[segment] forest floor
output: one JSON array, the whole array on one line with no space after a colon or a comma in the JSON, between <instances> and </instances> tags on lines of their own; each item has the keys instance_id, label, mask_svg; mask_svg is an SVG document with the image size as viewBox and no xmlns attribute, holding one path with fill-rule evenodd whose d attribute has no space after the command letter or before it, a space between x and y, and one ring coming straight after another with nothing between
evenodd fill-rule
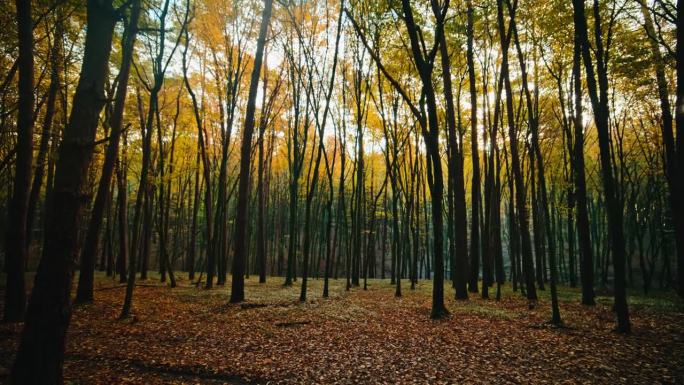
<instances>
[{"instance_id":1,"label":"forest floor","mask_svg":"<svg viewBox=\"0 0 684 385\"><path fill-rule=\"evenodd\" d=\"M117 321L124 294L124 286L98 275L93 304L76 306L68 333L64 371L66 379L73 384L110 383L216 383L239 384L266 383L422 383L684 383L684 303L670 294L655 293L645 297L632 292L629 303L634 333L627 336L612 332L614 321L610 296L599 296L596 307L579 306L579 293L577 289L560 288L561 309L566 328L553 328L546 321L551 317L547 291L540 291L541 299L533 310L528 309L528 302L506 284L501 300L484 300L472 294L470 301L454 301L452 289L446 288L449 317L435 321L430 319L431 281L420 281L415 291L403 280L403 297L397 299L388 280L370 280L367 292L357 286L347 293L343 280L331 280L330 299L321 298L322 280L311 279L308 302L299 304L299 281L293 287L282 287L283 278L269 277L267 284L259 284L257 276L246 280L246 304L228 305L230 285L208 290L198 289L185 280L172 290L155 279L140 282L135 291L133 317ZM0 324L0 382L6 381L19 340L22 324Z\"/></svg>"}]
</instances>

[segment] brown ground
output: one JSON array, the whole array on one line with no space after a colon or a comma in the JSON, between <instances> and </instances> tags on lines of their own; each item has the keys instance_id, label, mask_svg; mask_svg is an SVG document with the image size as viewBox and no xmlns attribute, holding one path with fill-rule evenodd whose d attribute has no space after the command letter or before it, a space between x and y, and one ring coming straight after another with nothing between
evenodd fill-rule
<instances>
[{"instance_id":1,"label":"brown ground","mask_svg":"<svg viewBox=\"0 0 684 385\"><path fill-rule=\"evenodd\" d=\"M117 320L125 288L102 276L98 280L94 304L76 307L68 335L64 377L76 384L157 383L363 383L611 383L684 383L684 305L669 294L648 298L637 296L629 298L634 334L627 336L612 333L613 319L609 297L599 297L599 305L590 309L577 304L578 292L568 289L561 290L561 309L567 328L553 328L544 322L549 318L548 292L539 292L543 299L534 310L528 310L526 301L506 287L501 301L473 298L466 302L446 301L451 314L446 320L430 320L430 282L423 282L412 292L404 281L404 297L397 299L388 281L370 280L368 292L359 287L345 293L342 280L331 281L331 299L320 299L322 281L313 280L309 291L310 301L304 304L298 302L299 285L284 289L281 278L269 278L269 284L259 285L254 278L247 280L248 305L228 305L229 286L208 291L189 286L186 280L176 289L161 286L158 281L148 281L136 288L134 299L134 317L124 321ZM0 380L6 379L18 342L21 325L0 324ZM453 290L446 289L447 298L451 298Z\"/></svg>"}]
</instances>

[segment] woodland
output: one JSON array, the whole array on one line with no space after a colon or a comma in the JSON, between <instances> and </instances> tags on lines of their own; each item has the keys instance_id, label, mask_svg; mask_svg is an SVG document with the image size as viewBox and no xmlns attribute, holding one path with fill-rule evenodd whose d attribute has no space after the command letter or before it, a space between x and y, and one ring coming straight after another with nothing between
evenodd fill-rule
<instances>
[{"instance_id":1,"label":"woodland","mask_svg":"<svg viewBox=\"0 0 684 385\"><path fill-rule=\"evenodd\" d=\"M5 0L0 2L0 81L0 382L11 384L176 384L194 383L239 384L684 383L684 0Z\"/></svg>"}]
</instances>

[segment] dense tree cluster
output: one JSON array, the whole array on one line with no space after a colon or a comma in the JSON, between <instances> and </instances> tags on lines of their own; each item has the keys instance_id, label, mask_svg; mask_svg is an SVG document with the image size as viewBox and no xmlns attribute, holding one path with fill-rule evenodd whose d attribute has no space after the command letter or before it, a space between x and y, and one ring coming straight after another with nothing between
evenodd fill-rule
<instances>
[{"instance_id":1,"label":"dense tree cluster","mask_svg":"<svg viewBox=\"0 0 684 385\"><path fill-rule=\"evenodd\" d=\"M301 287L301 302L313 295L328 297L328 280L344 278L347 290L367 286L369 278L390 279L398 295L421 279L433 280L432 318L446 316L445 294L463 301L474 295L501 297L501 286L509 283L535 306L538 297L550 292L554 325L563 324L555 287L560 284L582 288L582 304L594 305L596 290L611 289L619 332L630 333L627 288L676 290L684 297L684 187L684 3L672 0L457 0L402 1L145 0L32 1L0 2L0 116L0 207L6 284L3 314L6 321L26 321L12 376L15 383L51 383L61 380L65 334L70 322L72 302L93 302L94 271L99 270L127 285L121 318L135 310L135 282L155 270L174 288L179 273L207 289L231 282L230 302L245 301L244 278L253 275ZM308 279L325 279L323 293L307 291ZM35 280L29 295L25 275L35 270ZM74 300L71 287L77 273L78 283Z\"/></svg>"}]
</instances>

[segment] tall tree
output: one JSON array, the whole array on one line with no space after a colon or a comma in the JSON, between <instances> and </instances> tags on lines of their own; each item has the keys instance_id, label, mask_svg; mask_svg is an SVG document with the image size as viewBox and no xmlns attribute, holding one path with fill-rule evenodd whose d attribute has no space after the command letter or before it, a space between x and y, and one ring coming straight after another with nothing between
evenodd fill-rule
<instances>
[{"instance_id":1,"label":"tall tree","mask_svg":"<svg viewBox=\"0 0 684 385\"><path fill-rule=\"evenodd\" d=\"M439 148L439 123L435 90L432 81L435 57L439 49L439 41L443 32L444 22L449 4L448 0L442 6L435 0L431 1L431 7L435 17L434 28L434 43L431 49L427 51L423 34L419 33L419 29L415 21L410 0L402 0L402 8L404 23L410 39L410 48L415 65L422 84L422 94L421 103L425 102L427 109L417 107L409 96L381 63L380 57L372 51L357 22L350 16L354 28L371 55L373 59L390 82L400 94L419 123L426 148L427 177L431 195L433 243L438 246L434 248L434 272L432 299L432 318L440 318L448 314L444 301L443 291L444 269L443 242L443 227L442 206L444 185L441 158ZM348 10L346 14L351 15Z\"/></svg>"},{"instance_id":2,"label":"tall tree","mask_svg":"<svg viewBox=\"0 0 684 385\"><path fill-rule=\"evenodd\" d=\"M676 54L677 60L676 67L677 83L676 88L675 117L677 130L676 143L677 148L676 173L675 179L678 183L677 188L679 198L684 192L684 159L684 58L684 17L684 0L677 0L677 9ZM679 295L684 298L684 204L680 203L677 211L675 215L677 230L676 241L677 243Z\"/></svg>"},{"instance_id":3,"label":"tall tree","mask_svg":"<svg viewBox=\"0 0 684 385\"><path fill-rule=\"evenodd\" d=\"M467 39L467 59L469 83L471 111L471 143L472 165L471 202L471 221L470 244L470 279L468 284L469 292L478 293L478 286L480 259L480 190L480 170L477 119L477 81L474 63L474 49L473 45L474 37L474 8L471 0L467 0L467 25L466 29Z\"/></svg>"},{"instance_id":4,"label":"tall tree","mask_svg":"<svg viewBox=\"0 0 684 385\"><path fill-rule=\"evenodd\" d=\"M105 104L104 89L112 43L113 30L122 10L113 8L111 1L89 0L87 4L87 30L81 72L73 99L71 114L61 143L55 172L54 193L48 219L45 247L36 275L33 291L28 306L25 324L10 380L15 384L62 383L65 337L72 313L71 291L74 268L78 251L78 233L85 203L83 196L83 187L87 179L100 112Z\"/></svg>"},{"instance_id":5,"label":"tall tree","mask_svg":"<svg viewBox=\"0 0 684 385\"><path fill-rule=\"evenodd\" d=\"M330 107L330 102L335 82L335 78L338 59L339 45L341 34L343 18L344 0L342 0L340 6L339 15L337 21L337 29L329 83L328 88L325 92L325 103L322 117L319 119L316 113L315 120L318 131L319 141L317 147L317 154L311 182L308 188L305 212L304 242L302 277L302 282L300 296L300 301L305 303L307 292L307 283L309 259L309 239L311 215L311 205L317 185L321 155L325 158L325 166L329 169L327 156L324 144L326 123ZM307 67L312 75L317 65L309 53L308 63ZM315 106L314 111L318 111L320 106ZM314 77L310 76L310 81ZM330 186L332 190L332 183Z\"/></svg>"},{"instance_id":6,"label":"tall tree","mask_svg":"<svg viewBox=\"0 0 684 385\"><path fill-rule=\"evenodd\" d=\"M549 235L548 250L548 257L550 262L551 278L552 323L559 326L562 322L559 307L556 284L557 278L557 273L555 249L555 240L551 231L551 222L547 192L544 162L540 147L539 131L538 97L538 89L536 89L534 102L528 84L528 74L518 32L514 11L509 0L506 1L509 7L510 23L510 28L513 33L513 37L520 64L523 91L527 105L528 119L528 127L531 133L532 163L536 162L536 167L540 193L539 212L542 223L545 227L543 230ZM541 234L535 232L535 238L541 237ZM543 278L538 275L538 279L543 283Z\"/></svg>"},{"instance_id":7,"label":"tall tree","mask_svg":"<svg viewBox=\"0 0 684 385\"><path fill-rule=\"evenodd\" d=\"M17 129L17 145L15 165L15 174L11 201L8 212L8 223L5 241L5 254L7 278L5 296L4 320L10 322L19 321L24 318L26 302L24 269L28 256L27 233L27 219L29 195L33 150L33 111L34 107L33 78L34 64L33 55L32 7L30 1L16 0L19 55L17 60L19 71L18 91L19 95Z\"/></svg>"},{"instance_id":8,"label":"tall tree","mask_svg":"<svg viewBox=\"0 0 684 385\"><path fill-rule=\"evenodd\" d=\"M507 33L504 18L504 5L503 0L497 0L497 20L502 50L501 69L506 95L506 104L511 164L512 174L515 187L515 201L517 217L517 229L520 233L521 247L521 255L526 294L529 301L536 301L537 297L534 279L535 277L532 256L532 249L529 225L525 186L518 145L518 131L516 127L515 112L508 60L508 48L509 42L506 38ZM514 17L517 9L517 0L515 0L510 7L510 15ZM509 25L508 34L513 28Z\"/></svg>"},{"instance_id":9,"label":"tall tree","mask_svg":"<svg viewBox=\"0 0 684 385\"><path fill-rule=\"evenodd\" d=\"M590 45L584 7L584 0L573 0L574 16L574 25L578 32L581 43L582 58L586 74L587 87L594 114L594 120L599 138L600 159L604 197L607 208L609 239L611 247L615 279L614 288L615 303L614 307L617 317L617 331L628 334L631 330L627 301L625 282L625 267L626 261L625 242L623 224L623 210L618 193L617 182L614 175L611 148L611 138L609 124L609 113L608 48L604 47L601 11L598 0L594 0L593 6L595 45L593 50L596 61L596 70L594 70L594 62L591 55L592 49ZM595 73L598 75L598 82Z\"/></svg>"},{"instance_id":10,"label":"tall tree","mask_svg":"<svg viewBox=\"0 0 684 385\"><path fill-rule=\"evenodd\" d=\"M28 204L27 221L27 234L26 238L27 244L30 249L40 193L45 173L50 150L51 141L53 134L53 122L55 119L57 105L60 91L62 88L63 56L62 38L64 31L61 8L59 5L55 11L55 25L51 48L50 49L50 82L42 126L41 138L32 182Z\"/></svg>"},{"instance_id":11,"label":"tall tree","mask_svg":"<svg viewBox=\"0 0 684 385\"><path fill-rule=\"evenodd\" d=\"M446 117L448 148L448 192L450 199L448 220L451 224L448 237L454 241L450 243L451 266L456 299L468 299L466 286L468 274L467 245L467 221L463 166L463 150L457 139L457 128L452 81L450 56L445 33L441 35L440 48L441 64L444 86L444 96L446 104ZM469 26L472 22L471 1L469 3ZM470 30L469 37L473 34Z\"/></svg>"},{"instance_id":12,"label":"tall tree","mask_svg":"<svg viewBox=\"0 0 684 385\"><path fill-rule=\"evenodd\" d=\"M204 203L206 226L205 225L206 266L207 276L205 286L206 289L211 289L213 285L216 268L216 243L214 237L213 204L211 178L211 168L206 133L201 110L195 93L190 82L188 74L189 69L188 52L190 45L190 41L189 28L188 24L189 20L187 16L186 17L183 30L180 34L184 35L185 45L182 55L182 62L183 76L185 87L191 98L195 122L197 129L197 138L199 154L199 160L201 160L202 170L205 185L204 194ZM190 11L190 1L188 0L186 4L187 11L186 16Z\"/></svg>"},{"instance_id":13,"label":"tall tree","mask_svg":"<svg viewBox=\"0 0 684 385\"><path fill-rule=\"evenodd\" d=\"M110 186L119 150L119 145L123 121L124 110L133 53L137 32L137 25L141 9L140 0L134 0L132 5L123 45L121 66L118 77L118 83L112 116L110 118L110 129L107 147L96 197L92 211L91 218L81 258L77 291L75 302L80 303L93 301L93 287L95 263L95 258L100 238L103 219L107 202L109 198Z\"/></svg>"},{"instance_id":14,"label":"tall tree","mask_svg":"<svg viewBox=\"0 0 684 385\"><path fill-rule=\"evenodd\" d=\"M163 86L166 72L180 41L183 28L187 27L189 8L186 6L183 24L169 55L165 59L167 28L167 18L171 0L165 0L158 11L158 32L155 36L155 53L153 59L152 71L153 79L150 85L139 76L141 81L150 93L147 114L144 119L142 103L138 94L138 110L142 134L142 155L140 175L140 179L134 207L134 212L129 260L129 267L126 292L120 318L125 318L129 316L132 305L133 292L135 285L135 275L138 264L141 268L141 279L147 279L147 266L150 247L154 195L152 190L154 186L150 183L152 163L152 141L153 125L158 115L159 94ZM135 253L139 253L138 258Z\"/></svg>"},{"instance_id":15,"label":"tall tree","mask_svg":"<svg viewBox=\"0 0 684 385\"><path fill-rule=\"evenodd\" d=\"M572 157L574 162L573 167L574 173L573 177L576 200L576 216L580 261L580 269L582 292L582 305L595 305L594 278L594 262L587 204L587 193L585 171L584 148L584 131L582 107L582 78L581 74L582 46L581 34L576 24L574 30L573 65L573 71L574 114L573 118L574 140Z\"/></svg>"},{"instance_id":16,"label":"tall tree","mask_svg":"<svg viewBox=\"0 0 684 385\"><path fill-rule=\"evenodd\" d=\"M265 0L255 54L250 83L241 148L240 169L235 225L235 250L232 269L232 281L230 302L234 303L244 301L244 284L245 262L247 251L247 240L245 239L247 223L247 211L250 177L250 166L252 139L255 123L256 100L259 80L262 64L264 47L272 10L273 0Z\"/></svg>"},{"instance_id":17,"label":"tall tree","mask_svg":"<svg viewBox=\"0 0 684 385\"><path fill-rule=\"evenodd\" d=\"M259 283L266 283L267 265L265 232L266 220L266 188L264 178L265 167L264 140L265 133L268 123L269 106L266 101L268 82L268 70L267 59L264 63L264 75L262 91L262 111L259 123L257 143L258 141L257 190L257 241L257 257L259 273Z\"/></svg>"}]
</instances>

